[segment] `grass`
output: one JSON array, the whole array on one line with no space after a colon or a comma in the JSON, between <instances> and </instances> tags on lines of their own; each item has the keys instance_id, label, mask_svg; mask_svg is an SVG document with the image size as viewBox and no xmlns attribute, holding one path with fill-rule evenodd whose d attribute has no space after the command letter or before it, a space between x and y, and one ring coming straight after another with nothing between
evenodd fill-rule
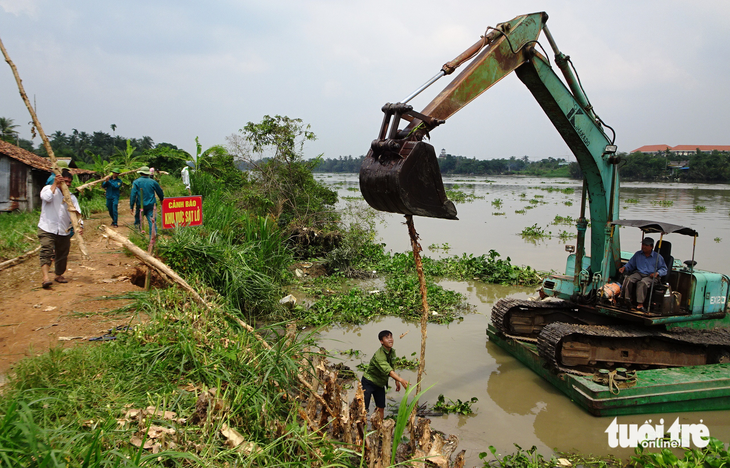
<instances>
[{"instance_id":1,"label":"grass","mask_svg":"<svg viewBox=\"0 0 730 468\"><path fill-rule=\"evenodd\" d=\"M292 254L286 246L284 234L271 219L252 216L238 210L223 190L214 190L204 198L203 207L204 226L174 229L171 236L160 238L158 250L165 262L189 281L213 288L233 307L239 310L250 320L255 315L267 315L277 311L277 301L281 295L281 285L288 281L289 275L286 268L292 261Z\"/></svg>"},{"instance_id":2,"label":"grass","mask_svg":"<svg viewBox=\"0 0 730 468\"><path fill-rule=\"evenodd\" d=\"M290 341L279 334L280 327L269 327L267 334L272 349L265 349L260 342L229 319L231 313L220 307L212 311L199 308L180 292L172 290L138 295L137 309L150 314L150 322L103 344L52 350L45 355L21 361L5 388L0 408L0 458L6 466L221 466L275 466L296 465L303 459L320 466L333 465L344 457L333 444L299 426L297 419L298 402L282 389L297 389L297 374L306 354L303 347L313 344L306 338ZM153 454L134 445L134 438L147 433L150 425L173 429L167 436L155 439L160 445L160 453ZM220 433L224 424L234 428L259 449L249 454L229 448ZM150 408L144 421L129 416L130 409ZM212 402L202 414L201 403L204 393Z\"/></svg>"},{"instance_id":3,"label":"grass","mask_svg":"<svg viewBox=\"0 0 730 468\"><path fill-rule=\"evenodd\" d=\"M25 252L33 249L38 245L37 230L37 226L40 215L39 211L32 212L22 212L0 213L0 260L5 260L14 258Z\"/></svg>"}]
</instances>

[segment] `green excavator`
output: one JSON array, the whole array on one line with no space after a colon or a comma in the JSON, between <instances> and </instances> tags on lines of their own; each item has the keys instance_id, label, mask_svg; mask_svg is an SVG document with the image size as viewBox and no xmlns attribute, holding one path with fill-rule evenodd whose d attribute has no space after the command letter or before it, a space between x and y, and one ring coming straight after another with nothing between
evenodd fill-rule
<instances>
[{"instance_id":1,"label":"green excavator","mask_svg":"<svg viewBox=\"0 0 730 468\"><path fill-rule=\"evenodd\" d=\"M671 256L671 243L665 235L689 236L696 244L698 233L691 228L649 220L622 220L619 216L619 172L622 162L615 145L615 132L599 118L585 92L570 57L560 51L546 24L549 15L541 12L519 16L487 30L480 40L451 62L444 64L438 74L401 102L383 105L384 119L377 139L373 141L359 172L360 187L365 200L376 210L457 220L456 207L446 196L434 148L422 140L459 110L512 72L525 84L575 156L584 177L576 244L570 247L564 274L555 274L544 279L540 293L542 301L502 299L492 309L492 326L497 336L536 344L542 363L557 372L592 372L598 369L647 369L730 363L730 320L727 309L730 280L726 275L698 270L694 258L682 263ZM650 292L642 311L615 292L624 279L619 271L631 255L620 250L619 226L660 234L657 248L668 268L667 274ZM431 84L468 62L465 67L437 97L420 112L414 111L408 102ZM554 54L553 64L538 39L543 34ZM529 129L522 129L522 137L529 135Z\"/></svg>"}]
</instances>

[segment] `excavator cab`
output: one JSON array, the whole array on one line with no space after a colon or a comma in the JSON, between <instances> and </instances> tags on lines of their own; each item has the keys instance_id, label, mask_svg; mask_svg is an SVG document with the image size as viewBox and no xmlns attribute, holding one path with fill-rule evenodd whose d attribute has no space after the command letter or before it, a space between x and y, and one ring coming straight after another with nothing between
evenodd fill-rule
<instances>
[{"instance_id":1,"label":"excavator cab","mask_svg":"<svg viewBox=\"0 0 730 468\"><path fill-rule=\"evenodd\" d=\"M448 199L445 191L437 158L433 146L421 140L427 131L443 122L414 111L410 105L399 103L394 104L388 103L382 108L385 115L378 139L374 140L359 172L359 183L362 194L368 204L377 210L404 214L457 220L457 210L453 203ZM410 124L405 130L398 130L401 119L410 120Z\"/></svg>"}]
</instances>

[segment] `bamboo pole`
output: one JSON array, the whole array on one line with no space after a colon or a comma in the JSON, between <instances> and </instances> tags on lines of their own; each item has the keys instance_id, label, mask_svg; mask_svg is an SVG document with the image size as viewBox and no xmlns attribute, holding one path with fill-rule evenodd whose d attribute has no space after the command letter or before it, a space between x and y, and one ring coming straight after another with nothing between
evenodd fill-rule
<instances>
[{"instance_id":1,"label":"bamboo pole","mask_svg":"<svg viewBox=\"0 0 730 468\"><path fill-rule=\"evenodd\" d=\"M76 187L76 190L81 191L94 185L103 182L106 178L107 177L103 177L103 178L89 182L85 184ZM134 169L136 170L127 171L119 174L119 176L127 175L133 173L137 172L138 169Z\"/></svg>"},{"instance_id":2,"label":"bamboo pole","mask_svg":"<svg viewBox=\"0 0 730 468\"><path fill-rule=\"evenodd\" d=\"M15 65L10 58L1 40L0 41L0 48L14 75L21 96L31 116L33 123L41 138L52 165L52 170L58 178L61 174L55 155L49 141L33 108L31 105L23 86L22 81ZM62 190L64 203L66 204L73 227L78 236L78 244L84 258L88 260L89 256L82 234L82 229L79 223L80 213L78 213L72 201L70 191L63 180L59 186Z\"/></svg>"}]
</instances>

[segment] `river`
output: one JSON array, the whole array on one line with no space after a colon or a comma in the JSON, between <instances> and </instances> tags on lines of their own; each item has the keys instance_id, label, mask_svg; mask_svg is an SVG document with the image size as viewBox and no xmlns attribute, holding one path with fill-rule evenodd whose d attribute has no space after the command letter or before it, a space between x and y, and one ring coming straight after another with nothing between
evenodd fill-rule
<instances>
[{"instance_id":1,"label":"river","mask_svg":"<svg viewBox=\"0 0 730 468\"><path fill-rule=\"evenodd\" d=\"M461 292L475 310L460 321L447 325L429 325L426 355L426 374L421 388L432 387L422 399L434 403L440 393L450 400L479 398L473 406L475 414L464 416L451 415L431 418L433 427L448 434L457 434L460 439L459 449L467 449L467 466L483 466L477 455L493 445L500 454L514 453L515 443L526 449L535 446L547 457L555 450L600 455L612 454L627 459L634 449L609 448L606 430L614 418L598 418L586 413L560 392L500 348L487 341L485 332L493 303L506 296L527 298L535 289L484 284L480 282L443 281L442 286ZM473 254L478 255L494 250L518 265L528 265L540 270L562 272L566 261L565 244L575 243L574 239L558 237L561 231L575 233L575 226L553 224L557 217L579 217L581 184L575 180L507 176L481 177L444 177L444 184L480 198L472 202L457 204L459 221L415 217L414 221L425 256ZM720 185L665 183L622 183L620 218L660 220L691 227L699 232L695 253L697 268L729 274L730 265L730 186ZM376 334L384 328L393 331L398 356L407 356L420 352L420 327L389 316L377 321L360 326L332 327L321 332L320 343L331 351L360 350L360 357L342 359L352 367L368 361L379 345ZM705 424L713 437L730 442L730 411L619 416L619 424L658 424L662 418L667 427L678 418L682 424ZM410 251L409 239L402 215L384 214L377 231L388 249L395 252ZM349 197L340 205L362 205L356 174L317 174L317 178L338 190L341 197ZM672 242L672 254L683 261L692 258L693 242L691 237L670 235L664 238ZM622 250L629 251L639 250L641 231L633 228L621 228ZM525 241L520 235L523 229L535 225L553 237ZM388 394L389 404L395 404L401 397L391 388ZM415 382L415 372L400 373L411 382Z\"/></svg>"}]
</instances>

